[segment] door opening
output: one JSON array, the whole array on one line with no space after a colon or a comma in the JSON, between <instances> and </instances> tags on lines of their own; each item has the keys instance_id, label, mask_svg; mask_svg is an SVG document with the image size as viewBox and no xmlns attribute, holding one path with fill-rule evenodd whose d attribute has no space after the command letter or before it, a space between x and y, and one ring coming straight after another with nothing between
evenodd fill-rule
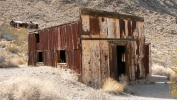
<instances>
[{"instance_id":1,"label":"door opening","mask_svg":"<svg viewBox=\"0 0 177 100\"><path fill-rule=\"evenodd\" d=\"M116 51L117 49L117 65L118 69L117 67L118 72L117 70L118 74L118 79L122 74L125 75L126 73L126 57L125 59L126 55L126 50L125 46L117 46Z\"/></svg>"}]
</instances>

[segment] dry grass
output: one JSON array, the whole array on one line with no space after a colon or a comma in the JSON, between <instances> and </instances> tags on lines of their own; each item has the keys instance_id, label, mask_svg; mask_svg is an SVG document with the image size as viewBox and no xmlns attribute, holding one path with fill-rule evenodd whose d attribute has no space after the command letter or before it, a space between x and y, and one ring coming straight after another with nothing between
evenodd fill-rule
<instances>
[{"instance_id":1,"label":"dry grass","mask_svg":"<svg viewBox=\"0 0 177 100\"><path fill-rule=\"evenodd\" d=\"M9 52L2 50L1 49L0 58L0 68L14 67L18 67L18 66L15 62L11 61L12 56L7 53Z\"/></svg>"},{"instance_id":2,"label":"dry grass","mask_svg":"<svg viewBox=\"0 0 177 100\"><path fill-rule=\"evenodd\" d=\"M60 100L59 95L58 97L56 90L55 92L55 87L53 83L47 80L35 79L36 78L26 77L19 77L15 78L15 77L5 81L1 82L0 85L0 98L4 100Z\"/></svg>"},{"instance_id":3,"label":"dry grass","mask_svg":"<svg viewBox=\"0 0 177 100\"><path fill-rule=\"evenodd\" d=\"M115 95L122 93L124 89L125 85L126 84L122 84L118 82L112 78L107 78L104 83L102 87L102 91L110 93L117 94Z\"/></svg>"},{"instance_id":4,"label":"dry grass","mask_svg":"<svg viewBox=\"0 0 177 100\"><path fill-rule=\"evenodd\" d=\"M25 29L24 28L16 29L12 27L5 26L1 26L0 29L0 39L1 43L0 44L0 48L2 48L11 53L19 56L25 60L26 61L27 61L28 45L28 31Z\"/></svg>"},{"instance_id":5,"label":"dry grass","mask_svg":"<svg viewBox=\"0 0 177 100\"><path fill-rule=\"evenodd\" d=\"M17 55L11 54L10 52L0 49L1 53L0 54L0 68L16 67L18 67L18 65L21 65L26 63L22 58Z\"/></svg>"},{"instance_id":6,"label":"dry grass","mask_svg":"<svg viewBox=\"0 0 177 100\"><path fill-rule=\"evenodd\" d=\"M155 75L160 75L167 76L168 80L170 78L177 78L177 77L175 73L172 69L168 67L166 68L162 66L155 64L157 65L153 65L152 70L152 74Z\"/></svg>"}]
</instances>

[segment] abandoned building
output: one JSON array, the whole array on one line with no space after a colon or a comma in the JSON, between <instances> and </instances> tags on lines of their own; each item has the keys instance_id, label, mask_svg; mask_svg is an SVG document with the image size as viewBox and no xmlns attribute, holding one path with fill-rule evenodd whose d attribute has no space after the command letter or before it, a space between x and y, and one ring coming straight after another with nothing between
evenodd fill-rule
<instances>
[{"instance_id":1,"label":"abandoned building","mask_svg":"<svg viewBox=\"0 0 177 100\"><path fill-rule=\"evenodd\" d=\"M31 22L33 21L28 22L20 21L16 21L12 20L10 23L11 26L15 28L20 28L33 29L38 29L39 27L38 23L36 22Z\"/></svg>"},{"instance_id":2,"label":"abandoned building","mask_svg":"<svg viewBox=\"0 0 177 100\"><path fill-rule=\"evenodd\" d=\"M82 82L90 86L99 87L103 84L103 82L107 77L111 77L119 81L119 75L123 74L128 76L130 81L135 81L139 79L144 79L151 72L150 67L150 43L145 43L144 24L144 18L135 16L121 14L113 12L109 12L96 10L84 8L80 9L79 21L69 23L32 32L29 35L28 41L29 53L28 65L32 65L34 66L40 64L47 66L60 67L66 67L71 69L77 72L82 78Z\"/></svg>"}]
</instances>

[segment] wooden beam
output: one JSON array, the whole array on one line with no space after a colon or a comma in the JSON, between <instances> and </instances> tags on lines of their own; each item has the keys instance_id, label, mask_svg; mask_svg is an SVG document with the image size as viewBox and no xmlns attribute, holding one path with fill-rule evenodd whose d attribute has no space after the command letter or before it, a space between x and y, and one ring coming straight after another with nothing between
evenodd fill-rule
<instances>
[{"instance_id":1,"label":"wooden beam","mask_svg":"<svg viewBox=\"0 0 177 100\"><path fill-rule=\"evenodd\" d=\"M117 12L110 12L98 10L87 8L81 8L80 11L81 16L82 15L86 15L99 16L103 17L116 18L121 19L132 20L144 22L144 18L142 17L135 16L131 15L121 14Z\"/></svg>"}]
</instances>

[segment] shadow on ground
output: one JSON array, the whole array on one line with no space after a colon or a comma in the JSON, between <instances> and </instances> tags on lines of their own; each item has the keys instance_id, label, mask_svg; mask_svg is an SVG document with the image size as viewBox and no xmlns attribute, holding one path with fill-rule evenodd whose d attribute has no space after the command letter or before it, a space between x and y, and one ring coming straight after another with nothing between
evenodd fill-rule
<instances>
[{"instance_id":1,"label":"shadow on ground","mask_svg":"<svg viewBox=\"0 0 177 100\"><path fill-rule=\"evenodd\" d=\"M137 96L146 97L154 98L169 99L173 99L171 95L170 96L170 91L169 87L170 85L166 77L165 76L161 76L156 75L152 76L156 79L156 83L154 84L140 84L130 85L130 86L135 94L133 95Z\"/></svg>"}]
</instances>

